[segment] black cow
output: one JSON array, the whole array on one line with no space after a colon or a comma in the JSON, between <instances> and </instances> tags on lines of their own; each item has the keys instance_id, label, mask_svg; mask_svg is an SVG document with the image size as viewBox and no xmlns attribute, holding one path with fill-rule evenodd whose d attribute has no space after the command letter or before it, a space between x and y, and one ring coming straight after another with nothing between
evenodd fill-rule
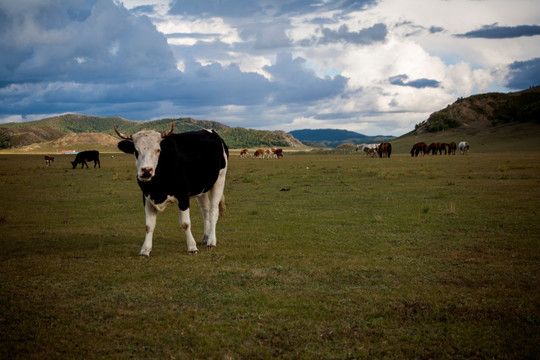
<instances>
[{"instance_id":1,"label":"black cow","mask_svg":"<svg viewBox=\"0 0 540 360\"><path fill-rule=\"evenodd\" d=\"M99 167L100 169L99 151L93 150L89 150L91 151L85 151L79 152L76 156L75 161L71 162L74 170L76 168L78 164L82 164L81 167L82 169L86 165L87 169L88 167L88 163L87 165L86 161L94 161L94 168L96 167L96 163Z\"/></svg>"},{"instance_id":2,"label":"black cow","mask_svg":"<svg viewBox=\"0 0 540 360\"><path fill-rule=\"evenodd\" d=\"M219 214L223 212L225 207L223 194L228 163L229 151L227 145L214 130L203 130L176 134L172 134L174 127L173 121L171 132L161 134L152 130L139 132L131 136L120 133L115 126L116 133L125 140L119 142L118 147L123 152L135 154L137 171L138 185L142 191L146 217L146 236L139 256L149 256L152 249L152 240L158 211L162 211L171 203L177 203L180 210L180 225L184 229L189 253L198 253L197 247L191 231L191 225L189 211L190 197L196 197L203 215L204 225L204 238L202 244L210 248L216 247L216 226Z\"/></svg>"}]
</instances>

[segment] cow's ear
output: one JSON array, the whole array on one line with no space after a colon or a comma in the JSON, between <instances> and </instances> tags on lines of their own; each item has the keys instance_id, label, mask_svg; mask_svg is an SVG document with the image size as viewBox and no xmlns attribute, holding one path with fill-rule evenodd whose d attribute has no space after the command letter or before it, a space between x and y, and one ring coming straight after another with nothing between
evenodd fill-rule
<instances>
[{"instance_id":1,"label":"cow's ear","mask_svg":"<svg viewBox=\"0 0 540 360\"><path fill-rule=\"evenodd\" d=\"M118 149L122 151L129 154L133 154L135 151L135 149L133 141L127 140L123 140L118 143Z\"/></svg>"}]
</instances>

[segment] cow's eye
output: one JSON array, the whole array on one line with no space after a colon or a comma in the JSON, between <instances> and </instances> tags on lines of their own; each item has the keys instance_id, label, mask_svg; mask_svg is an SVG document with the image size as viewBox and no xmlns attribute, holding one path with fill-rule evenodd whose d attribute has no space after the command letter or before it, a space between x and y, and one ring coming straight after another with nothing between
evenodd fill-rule
<instances>
[{"instance_id":1,"label":"cow's eye","mask_svg":"<svg viewBox=\"0 0 540 360\"><path fill-rule=\"evenodd\" d=\"M155 151L156 155L159 155L161 150L159 149L158 149Z\"/></svg>"}]
</instances>

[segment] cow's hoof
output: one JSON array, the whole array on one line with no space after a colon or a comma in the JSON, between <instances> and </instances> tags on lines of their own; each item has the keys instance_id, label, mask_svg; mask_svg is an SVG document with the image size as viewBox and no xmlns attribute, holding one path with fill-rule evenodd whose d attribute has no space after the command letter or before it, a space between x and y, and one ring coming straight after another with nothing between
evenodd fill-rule
<instances>
[{"instance_id":1,"label":"cow's hoof","mask_svg":"<svg viewBox=\"0 0 540 360\"><path fill-rule=\"evenodd\" d=\"M215 245L206 245L207 249L209 250L213 250L215 247Z\"/></svg>"},{"instance_id":2,"label":"cow's hoof","mask_svg":"<svg viewBox=\"0 0 540 360\"><path fill-rule=\"evenodd\" d=\"M139 258L149 258L150 256L149 254L139 253Z\"/></svg>"},{"instance_id":3,"label":"cow's hoof","mask_svg":"<svg viewBox=\"0 0 540 360\"><path fill-rule=\"evenodd\" d=\"M197 249L193 250L189 250L188 253L189 255L198 254L199 252L199 250Z\"/></svg>"}]
</instances>

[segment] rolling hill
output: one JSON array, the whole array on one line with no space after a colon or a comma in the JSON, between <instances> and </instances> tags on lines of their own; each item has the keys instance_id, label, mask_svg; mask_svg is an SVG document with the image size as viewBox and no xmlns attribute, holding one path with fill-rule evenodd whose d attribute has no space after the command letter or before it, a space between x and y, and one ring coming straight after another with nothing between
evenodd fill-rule
<instances>
[{"instance_id":1,"label":"rolling hill","mask_svg":"<svg viewBox=\"0 0 540 360\"><path fill-rule=\"evenodd\" d=\"M282 147L303 147L304 145L290 135L282 131L268 131L229 127L218 122L190 119L192 118L166 119L144 122L136 122L117 117L101 117L73 114L68 114L35 121L22 123L12 123L0 125L0 149L19 148L25 150L51 152L61 151L62 146L74 148L80 145L91 145L89 141L104 149L108 146L114 151L115 146L103 144L105 137L91 136L91 134L107 135L112 138L117 138L113 128L116 124L121 132L131 134L147 129L152 129L158 131L168 131L173 120L175 125L175 132L182 132L203 129L215 129L224 139L231 148L253 147L260 146L267 147L271 146ZM69 134L81 134L75 138ZM64 138L63 142L58 140Z\"/></svg>"}]
</instances>

